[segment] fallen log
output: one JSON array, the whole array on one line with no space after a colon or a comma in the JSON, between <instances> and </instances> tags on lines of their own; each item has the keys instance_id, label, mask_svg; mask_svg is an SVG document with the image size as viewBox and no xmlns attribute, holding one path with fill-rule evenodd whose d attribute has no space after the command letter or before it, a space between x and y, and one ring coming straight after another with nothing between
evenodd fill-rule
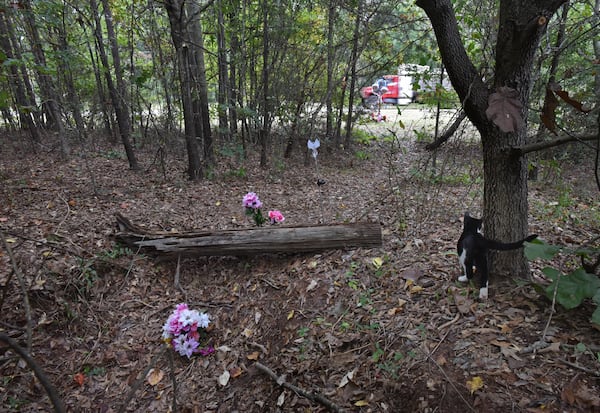
<instances>
[{"instance_id":1,"label":"fallen log","mask_svg":"<svg viewBox=\"0 0 600 413\"><path fill-rule=\"evenodd\" d=\"M114 236L117 241L135 251L172 259L182 256L235 256L271 253L288 253L309 252L330 249L341 249L355 247L373 248L382 246L381 229L379 223L363 222L348 224L337 224L310 226L272 226L257 228L177 233L167 232L152 232L134 224L118 212L116 218L119 230Z\"/></svg>"}]
</instances>

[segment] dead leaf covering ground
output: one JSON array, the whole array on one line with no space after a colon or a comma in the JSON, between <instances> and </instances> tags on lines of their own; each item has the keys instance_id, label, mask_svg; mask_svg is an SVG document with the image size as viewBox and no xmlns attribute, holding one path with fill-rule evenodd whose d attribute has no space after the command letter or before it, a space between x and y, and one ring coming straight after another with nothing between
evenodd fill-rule
<instances>
[{"instance_id":1,"label":"dead leaf covering ground","mask_svg":"<svg viewBox=\"0 0 600 413\"><path fill-rule=\"evenodd\" d=\"M600 411L600 333L589 325L592 305L555 313L547 333L548 345L533 352L532 346L541 339L551 307L528 283L494 279L490 301L478 303L475 288L458 284L455 245L464 211L480 212L481 190L478 146L452 143L437 153L437 165L444 179L431 179L429 155L411 140L380 141L360 148L361 156L333 154L324 146L319 153L320 173L327 183L319 189L314 164L304 164L303 156L259 170L255 153L243 162L223 155L211 178L195 184L185 180L185 158L168 153L166 178L153 160L155 152L137 152L148 169L141 173L129 171L117 148L81 149L69 162L58 161L53 153L30 153L16 137L2 136L0 168L0 225L25 281L32 311L32 354L54 384L70 412L116 412L125 404L133 386L142 381L123 411L170 412L175 380L179 412L320 412L327 408L279 385L255 367L256 361L270 368L283 381L325 398L347 412L571 412ZM385 246L376 250L335 250L314 254L184 259L179 272L186 296L172 285L176 265L126 251L112 241L115 211L150 229L174 231L251 227L241 208L241 198L248 190L257 192L267 209L280 209L289 225L374 220L381 223ZM548 241L575 244L598 233L598 195L590 184L589 163L581 162L557 175L552 172L531 187L531 228ZM160 339L162 325L176 304L182 301L211 315L215 326L209 335L217 353L207 357L182 358L175 354L172 369ZM6 346L0 347L0 410L34 412L51 410L49 400L30 370ZM1 330L25 345L25 316L22 296L6 249L0 248ZM570 188L572 201L565 210L556 208L557 188ZM537 275L542 263L532 264Z\"/></svg>"}]
</instances>

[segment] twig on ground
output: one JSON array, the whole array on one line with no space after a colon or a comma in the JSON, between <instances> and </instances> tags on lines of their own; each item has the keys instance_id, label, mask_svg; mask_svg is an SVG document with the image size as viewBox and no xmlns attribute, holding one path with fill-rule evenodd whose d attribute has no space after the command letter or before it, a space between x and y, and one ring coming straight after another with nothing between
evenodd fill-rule
<instances>
[{"instance_id":1,"label":"twig on ground","mask_svg":"<svg viewBox=\"0 0 600 413\"><path fill-rule=\"evenodd\" d=\"M288 389L294 392L299 395L304 397L314 402L318 402L327 408L331 411L336 412L344 412L344 410L331 401L319 394L315 393L310 393L300 388L285 381L284 377L278 377L271 369L264 365L259 362L255 362L255 367L260 371L267 375L280 386Z\"/></svg>"},{"instance_id":2,"label":"twig on ground","mask_svg":"<svg viewBox=\"0 0 600 413\"><path fill-rule=\"evenodd\" d=\"M438 330L442 330L458 321L460 317L460 312L457 312L455 318L443 324L438 327Z\"/></svg>"},{"instance_id":3,"label":"twig on ground","mask_svg":"<svg viewBox=\"0 0 600 413\"><path fill-rule=\"evenodd\" d=\"M266 355L268 355L268 351L265 346L259 343L255 342L249 342L248 344L255 347L259 349Z\"/></svg>"},{"instance_id":4,"label":"twig on ground","mask_svg":"<svg viewBox=\"0 0 600 413\"><path fill-rule=\"evenodd\" d=\"M182 294L187 301L187 296L186 292L182 287L180 283L180 270L181 254L178 254L177 259L177 264L175 273L174 278L174 285Z\"/></svg>"},{"instance_id":5,"label":"twig on ground","mask_svg":"<svg viewBox=\"0 0 600 413\"><path fill-rule=\"evenodd\" d=\"M550 346L551 343L545 341L544 339L537 341L532 344L529 346L524 348L519 351L519 354L523 354L536 353L541 350L545 348Z\"/></svg>"},{"instance_id":6,"label":"twig on ground","mask_svg":"<svg viewBox=\"0 0 600 413\"><path fill-rule=\"evenodd\" d=\"M161 349L153 357L148 365L142 373L139 379L133 384L129 393L126 399L121 406L117 412L122 413L126 411L128 405L137 391L141 386L146 378L149 372L154 366L158 360L160 356L170 350L166 347L161 345Z\"/></svg>"},{"instance_id":7,"label":"twig on ground","mask_svg":"<svg viewBox=\"0 0 600 413\"><path fill-rule=\"evenodd\" d=\"M33 371L40 383L44 388L50 399L55 411L61 413L66 412L64 405L56 390L46 376L43 370L29 354L30 353L17 344L17 342L7 335L3 333L0 333L0 341L4 342L16 352L20 357L24 359L27 364Z\"/></svg>"},{"instance_id":8,"label":"twig on ground","mask_svg":"<svg viewBox=\"0 0 600 413\"><path fill-rule=\"evenodd\" d=\"M466 400L462 394L458 389L451 378L447 374L441 366L437 362L432 356L437 349L441 343L447 336L450 330L448 330L444 336L433 350L433 351L429 353L422 349L421 350L429 360L435 364L442 373L448 383L455 391L461 399L469 409L470 411L474 412L476 411L470 403Z\"/></svg>"},{"instance_id":9,"label":"twig on ground","mask_svg":"<svg viewBox=\"0 0 600 413\"><path fill-rule=\"evenodd\" d=\"M600 377L600 371L592 369L587 368L578 364L570 362L570 361L563 359L557 359L561 362L571 367L582 371L589 374L593 375L597 377Z\"/></svg>"},{"instance_id":10,"label":"twig on ground","mask_svg":"<svg viewBox=\"0 0 600 413\"><path fill-rule=\"evenodd\" d=\"M27 353L31 353L32 343L32 324L31 309L28 296L28 292L23 277L15 259L11 248L9 244L4 235L3 231L0 230L0 237L8 254L10 260L13 267L13 271L17 278L18 283L20 288L23 295L23 303L27 322L26 326L27 342Z\"/></svg>"},{"instance_id":11,"label":"twig on ground","mask_svg":"<svg viewBox=\"0 0 600 413\"><path fill-rule=\"evenodd\" d=\"M172 381L173 392L172 411L174 413L178 412L177 411L177 383L174 365L174 358L173 353L174 352L170 351L166 354L168 354L168 361L170 373Z\"/></svg>"}]
</instances>

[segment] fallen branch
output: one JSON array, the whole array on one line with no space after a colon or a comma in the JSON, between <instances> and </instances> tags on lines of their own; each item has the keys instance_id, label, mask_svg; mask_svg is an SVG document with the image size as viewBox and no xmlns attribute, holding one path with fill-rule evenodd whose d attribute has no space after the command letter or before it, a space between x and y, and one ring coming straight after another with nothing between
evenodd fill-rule
<instances>
[{"instance_id":1,"label":"fallen branch","mask_svg":"<svg viewBox=\"0 0 600 413\"><path fill-rule=\"evenodd\" d=\"M16 341L4 333L0 333L0 340L6 343L11 348L24 360L34 373L36 377L47 393L50 399L55 411L60 413L67 412L56 390L46 376L43 370L35 361L24 348L18 345Z\"/></svg>"},{"instance_id":2,"label":"fallen branch","mask_svg":"<svg viewBox=\"0 0 600 413\"><path fill-rule=\"evenodd\" d=\"M323 396L319 394L315 393L310 393L296 386L286 382L283 376L279 377L269 368L259 362L255 362L255 367L260 371L267 375L281 387L286 388L301 396L302 396L314 402L319 403L324 406L328 409L333 412L344 412L344 410Z\"/></svg>"}]
</instances>

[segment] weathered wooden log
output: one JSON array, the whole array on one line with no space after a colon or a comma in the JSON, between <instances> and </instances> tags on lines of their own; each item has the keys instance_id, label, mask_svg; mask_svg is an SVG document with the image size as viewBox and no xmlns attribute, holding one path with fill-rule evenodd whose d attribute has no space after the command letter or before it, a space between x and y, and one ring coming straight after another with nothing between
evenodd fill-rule
<instances>
[{"instance_id":1,"label":"weathered wooden log","mask_svg":"<svg viewBox=\"0 0 600 413\"><path fill-rule=\"evenodd\" d=\"M357 247L373 248L382 246L381 228L378 223L365 222L350 224L338 224L311 226L296 226L292 227L272 226L257 228L177 233L165 232L151 232L133 223L122 215L117 213L116 217L119 230L115 235L116 240L133 250L153 255L158 255L162 258L175 258L179 256L225 256L252 255L268 253L293 253Z\"/></svg>"}]
</instances>

